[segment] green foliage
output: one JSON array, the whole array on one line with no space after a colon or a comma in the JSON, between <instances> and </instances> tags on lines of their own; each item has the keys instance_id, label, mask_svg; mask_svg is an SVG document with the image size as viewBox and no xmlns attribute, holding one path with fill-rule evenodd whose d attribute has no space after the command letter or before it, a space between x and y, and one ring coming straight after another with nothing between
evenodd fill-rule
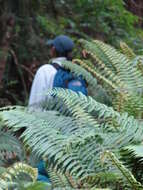
<instances>
[{"instance_id":1,"label":"green foliage","mask_svg":"<svg viewBox=\"0 0 143 190\"><path fill-rule=\"evenodd\" d=\"M90 97L87 97L81 94L77 94L71 91L62 89L55 89L48 92L47 96L51 96L55 97L50 99L40 106L46 111L42 112L40 110L34 111L21 107L9 109L2 109L0 114L3 121L12 131L16 131L24 127L25 130L21 137L23 141L36 155L44 158L47 162L47 167L53 183L56 187L61 186L75 188L85 188L98 187L116 189L117 186L124 188L132 189L132 186L136 188L141 186L134 178L131 173L127 170L123 164L118 162L113 155L109 155L113 163L107 160L104 160L104 153L108 150L114 153L120 161L121 158L120 151L131 144L140 144L142 141L142 133L143 135L142 123L139 122L132 117L129 117L126 113L122 114L115 111L111 108L97 102Z\"/></svg>"},{"instance_id":2,"label":"green foliage","mask_svg":"<svg viewBox=\"0 0 143 190\"><path fill-rule=\"evenodd\" d=\"M0 130L0 165L2 166L9 165L11 163L12 159L11 157L14 155L17 155L13 161L18 161L19 159L23 160L24 157L22 147L19 140L15 137L9 132L7 132Z\"/></svg>"},{"instance_id":3,"label":"green foliage","mask_svg":"<svg viewBox=\"0 0 143 190\"><path fill-rule=\"evenodd\" d=\"M65 34L70 36L74 39L76 43L79 38L91 39L91 37L95 39L101 39L117 47L119 46L119 41L122 40L133 46L135 50L141 49L142 43L142 37L143 35L141 31L137 29L138 25L137 17L130 12L126 10L124 1L122 0L117 1L111 0L90 0L88 1L84 0L80 1L70 0L60 0L50 1L52 0L25 1L15 0L13 4L10 0L6 1L2 0L0 3L1 10L0 13L1 15L6 14L13 13L15 20L15 25L12 30L13 30L13 34L10 42L10 46L16 53L19 65L26 66L27 69L20 73L13 73L13 66L11 67L13 60L8 60L7 65L9 69L5 76L7 83L7 88L9 88L10 81L16 81L19 83L11 85L10 91L7 95L11 101L12 98L12 105L15 101L18 105L25 101L25 93L21 88L21 94L19 94L19 91L13 92L15 88L19 89L19 86L23 86L22 83L25 83L26 88L28 93L31 85L31 77L30 73L33 72L32 68L36 66L36 69L40 64L48 63L49 55L48 49L45 45L45 41L59 34ZM21 80L17 80L17 75L22 75L24 82ZM76 49L74 54L80 56L80 52ZM5 20L4 23L8 23ZM104 97L103 96L102 101L103 102ZM11 98L11 94L13 95Z\"/></svg>"},{"instance_id":4,"label":"green foliage","mask_svg":"<svg viewBox=\"0 0 143 190\"><path fill-rule=\"evenodd\" d=\"M124 43L122 47L124 54L121 53L114 48L98 40L92 41L80 40L81 45L87 53L88 60L81 60L77 59L73 60L74 64L68 61L62 62L62 66L74 73L77 76L82 75L92 89L93 94L98 82L102 88L106 89L107 93L112 97L113 108L100 103L96 101L96 96L92 97L59 88L47 91L47 100L39 104L35 105L29 109L25 107L8 107L0 109L0 114L2 130L6 126L7 130L15 133L24 129L24 131L20 137L25 146L25 149L32 152L36 158L43 158L47 164L47 170L51 179L52 186L47 187L51 189L57 188L82 189L96 188L127 189L142 189L143 176L140 168L139 173L134 170L134 166L136 162L142 168L142 139L143 133L142 122L133 118L133 114L137 119L142 117L142 93L139 91L142 90L143 80L142 72L134 63L140 61L141 57L136 56ZM15 138L7 136L6 133L2 133L1 141L5 144L3 150L14 152L19 155L15 147L20 147ZM40 184L31 185L26 183L27 188L39 188ZM13 144L14 149L11 149L10 143ZM105 160L106 156L110 159ZM21 182L17 183L23 186Z\"/></svg>"},{"instance_id":5,"label":"green foliage","mask_svg":"<svg viewBox=\"0 0 143 190\"><path fill-rule=\"evenodd\" d=\"M6 171L1 174L0 175L0 190L11 189L26 190L30 189L30 182L31 184L36 181L37 177L37 169L35 169L25 164L21 163L16 163L11 167L6 169ZM37 190L38 190L38 187L37 185ZM39 188L40 186L40 184L39 183ZM33 185L32 185L33 187L35 186ZM42 183L41 186L42 188ZM36 190L36 188L34 189ZM40 190L40 188L39 189Z\"/></svg>"},{"instance_id":6,"label":"green foliage","mask_svg":"<svg viewBox=\"0 0 143 190\"><path fill-rule=\"evenodd\" d=\"M32 41L36 41L35 46L40 45L41 38L38 38L41 36L42 38L54 36L60 33L67 33L72 35L77 38L79 36L85 37L87 33L91 37L96 37L104 40L111 44L113 44L116 46L120 39L126 39L130 41L131 37L136 38L136 29L134 26L135 22L137 25L137 17L133 15L133 14L126 10L124 1L120 0L117 2L113 0L92 0L88 1L84 0L80 1L69 0L65 1L57 1L57 0L53 2L49 0L33 1L23 1L19 4L19 0L16 0L13 6L8 0L5 4L5 6L9 7L9 11L14 13L18 18L16 23L15 30L15 37L13 41L13 44L18 54L20 62L26 59L30 60L34 57L39 53L41 47L31 51L31 45L28 43ZM3 0L1 4L2 8L4 5ZM20 42L17 45L17 39Z\"/></svg>"},{"instance_id":7,"label":"green foliage","mask_svg":"<svg viewBox=\"0 0 143 190\"><path fill-rule=\"evenodd\" d=\"M67 189L92 189L96 190L111 189L115 190L124 189L142 189L143 179L142 171L143 167L142 159L143 123L138 119L142 119L143 98L142 93L143 81L142 56L138 56L125 44L121 44L123 54L118 51L114 48L98 40L90 40L91 37L103 40L117 47L120 40L121 39L129 44L133 41L132 46L138 49L142 43L138 36L143 36L142 32L134 27L137 22L137 17L127 11L123 0L80 0L76 1L72 0L54 0L56 1L46 0L31 1L25 0L6 1L0 0L1 16L5 11L14 13L16 20L11 46L18 56L18 64L30 66L38 61L39 65L44 63L48 63L49 55L45 45L45 40L59 34L63 33L72 36L75 41L81 36L89 40L80 40L81 46L88 54L88 59L84 60L78 59L74 60L75 65L71 62L63 62L62 65L76 75L82 75L87 82L91 96L87 97L81 94L77 94L71 91L60 89L54 89L47 92L47 101L28 109L25 107L8 107L0 109L1 126L0 135L0 187L2 190L7 188L12 189L24 190ZM51 180L51 185L37 182L37 170L32 168L23 162L31 162L32 166L34 161L40 157L46 161L47 171ZM15 78L8 78L13 74L9 68L6 77L7 87L15 85ZM11 63L14 61L12 57L8 57L8 65L15 69ZM18 163L10 167L7 167L17 160L22 161L23 163ZM33 154L35 158L30 160L29 156L29 152ZM100 103L112 104L113 108ZM8 56L2 54L3 50L0 50L0 56ZM18 130L25 131L20 135ZM28 155L28 159L25 155L23 148ZM75 53L79 55L79 51L75 50ZM17 132L20 137L16 137Z\"/></svg>"},{"instance_id":8,"label":"green foliage","mask_svg":"<svg viewBox=\"0 0 143 190\"><path fill-rule=\"evenodd\" d=\"M132 60L133 59L137 56L136 55L130 47L124 42L120 42L120 45L122 53L126 55L128 59Z\"/></svg>"},{"instance_id":9,"label":"green foliage","mask_svg":"<svg viewBox=\"0 0 143 190\"><path fill-rule=\"evenodd\" d=\"M91 72L85 71L87 70L83 68L79 65L71 63L73 62L68 61L64 61L61 63L64 68L69 70L75 74L75 75L79 77L80 76L81 76L88 82L86 83L90 85L94 88L95 86L96 88L97 82L96 78L93 77L90 73Z\"/></svg>"},{"instance_id":10,"label":"green foliage","mask_svg":"<svg viewBox=\"0 0 143 190\"><path fill-rule=\"evenodd\" d=\"M45 35L43 34L48 33L52 35L55 34L53 35L58 35L62 33L62 30L59 28L57 28L57 24L56 24L54 19L52 20L51 18L49 19L46 17L38 15L37 17L37 21L39 25L41 32L40 36L41 35Z\"/></svg>"},{"instance_id":11,"label":"green foliage","mask_svg":"<svg viewBox=\"0 0 143 190\"><path fill-rule=\"evenodd\" d=\"M85 40L80 40L81 43L84 48L90 57L89 56L90 61L89 63L85 61L76 60L80 64L85 68L93 75L96 77L98 82L102 84L102 85L111 96L112 98L113 106L116 110L120 112L124 112L126 111L132 115L139 118L142 114L142 106L143 104L142 93L143 81L142 72L138 68L133 66L133 61L129 59L114 48L100 41L96 40L90 42Z\"/></svg>"},{"instance_id":12,"label":"green foliage","mask_svg":"<svg viewBox=\"0 0 143 190\"><path fill-rule=\"evenodd\" d=\"M82 63L83 62L79 60L74 59L76 60L73 60L73 62L69 61L65 61L61 62L62 66L66 69L70 70L70 72L71 72L76 76L81 76L86 80L88 87L88 93L97 100L102 103L109 105L111 105L111 100L105 90L102 86L98 84L96 79L91 71L91 69L90 67L94 66L91 64L93 63L88 62L89 66L88 68L90 69L88 69L84 68ZM82 64L81 65L79 64L75 64L79 62L78 61Z\"/></svg>"},{"instance_id":13,"label":"green foliage","mask_svg":"<svg viewBox=\"0 0 143 190\"><path fill-rule=\"evenodd\" d=\"M109 43L116 46L121 39L127 40L132 37L135 38L137 33L135 28L134 25L137 21L137 17L125 9L125 4L123 0L116 1L112 0L105 0L107 1L101 0L93 0L89 1L83 0L73 4L73 11L77 16L75 21L77 24L77 26L80 26L80 29L86 31L90 36L91 34L93 38L97 36L97 38L106 40ZM78 11L81 10L83 11Z\"/></svg>"},{"instance_id":14,"label":"green foliage","mask_svg":"<svg viewBox=\"0 0 143 190\"><path fill-rule=\"evenodd\" d=\"M129 170L125 168L122 164L116 157L114 154L108 151L105 152L105 156L107 155L112 161L119 169L122 173L127 179L131 185L133 189L137 190L142 189L143 189L143 185L142 187L141 183L137 182L133 175L132 175L130 171L127 171Z\"/></svg>"}]
</instances>

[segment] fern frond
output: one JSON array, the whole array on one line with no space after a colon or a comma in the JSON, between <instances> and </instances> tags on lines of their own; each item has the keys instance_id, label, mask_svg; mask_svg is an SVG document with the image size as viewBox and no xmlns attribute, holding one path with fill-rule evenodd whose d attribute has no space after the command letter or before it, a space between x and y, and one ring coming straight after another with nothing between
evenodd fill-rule
<instances>
[{"instance_id":1,"label":"fern frond","mask_svg":"<svg viewBox=\"0 0 143 190\"><path fill-rule=\"evenodd\" d=\"M71 63L73 62L67 61L63 61L62 63L61 61L62 66L67 69L68 69L72 72L77 76L81 76L86 80L88 84L92 86L96 86L97 84L96 78L93 77L90 72L82 67L76 64Z\"/></svg>"},{"instance_id":2,"label":"fern frond","mask_svg":"<svg viewBox=\"0 0 143 190\"><path fill-rule=\"evenodd\" d=\"M76 59L73 61L79 64L88 71L95 77L100 81L102 82L102 81L106 83L107 84L109 84L107 85L116 91L114 92L118 91L118 86L115 85L112 81L107 79L107 78L103 76L99 73L97 72L95 68L94 69L90 67L85 63L87 62L84 62L78 59ZM109 74L108 77L111 73L112 72L107 72L106 74ZM116 79L113 80L116 81ZM103 68L105 69L104 66ZM117 82L119 82L118 80Z\"/></svg>"},{"instance_id":3,"label":"fern frond","mask_svg":"<svg viewBox=\"0 0 143 190\"><path fill-rule=\"evenodd\" d=\"M137 145L130 145L124 148L127 150L130 152L131 152L132 155L137 158L142 158L143 156L143 145L141 144Z\"/></svg>"},{"instance_id":4,"label":"fern frond","mask_svg":"<svg viewBox=\"0 0 143 190\"><path fill-rule=\"evenodd\" d=\"M126 55L128 59L132 60L133 59L137 56L136 55L130 47L124 42L120 42L120 46L122 53Z\"/></svg>"},{"instance_id":5,"label":"fern frond","mask_svg":"<svg viewBox=\"0 0 143 190\"><path fill-rule=\"evenodd\" d=\"M123 165L116 157L112 152L108 151L107 150L104 154L104 156L108 156L110 158L114 165L116 165L121 172L125 177L133 189L138 190L142 190L143 188L143 186L137 181L129 170L123 166Z\"/></svg>"},{"instance_id":6,"label":"fern frond","mask_svg":"<svg viewBox=\"0 0 143 190\"><path fill-rule=\"evenodd\" d=\"M74 188L77 188L78 187L77 183L75 179L72 179L74 178L67 173L63 174L61 173L63 172L59 172L58 170L58 172L54 169L47 165L47 170L49 177L50 175L50 180L52 184L52 186L56 188L57 187L62 187L60 188L64 187L68 187L67 186Z\"/></svg>"},{"instance_id":7,"label":"fern frond","mask_svg":"<svg viewBox=\"0 0 143 190\"><path fill-rule=\"evenodd\" d=\"M11 187L15 186L19 187L20 184L21 186L21 175L25 176L23 175L25 174L29 177L32 182L35 182L37 179L37 174L38 176L37 169L35 169L25 164L21 163L17 163L12 166L14 167L11 167L7 168L6 172L5 172L1 174L0 175L0 183L1 181L0 186L1 190L4 190L10 187L11 185ZM23 181L24 183L24 178L22 179Z\"/></svg>"},{"instance_id":8,"label":"fern frond","mask_svg":"<svg viewBox=\"0 0 143 190\"><path fill-rule=\"evenodd\" d=\"M13 161L18 158L18 159L23 160L24 158L24 151L19 140L9 132L4 131L0 130L0 165L2 166L6 164L9 164L10 160L12 161L13 160ZM11 156L11 155L15 155L15 159L12 159Z\"/></svg>"},{"instance_id":9,"label":"fern frond","mask_svg":"<svg viewBox=\"0 0 143 190\"><path fill-rule=\"evenodd\" d=\"M22 173L25 173L29 175L31 177L32 181L36 181L37 179L37 169L35 169L31 167L26 164L22 163L17 163L12 166L14 167L10 167L8 168L6 173L2 174L2 178L6 180L12 180L13 176L15 178L19 176L21 172Z\"/></svg>"},{"instance_id":10,"label":"fern frond","mask_svg":"<svg viewBox=\"0 0 143 190\"><path fill-rule=\"evenodd\" d=\"M120 53L112 47L100 41L96 40L92 42L89 42L85 40L80 40L80 41L88 53L91 57L91 60L96 67L94 70L94 66L90 67L91 72L96 74L93 74L95 75L99 83L100 82L102 78L102 82L107 91L111 91L111 93L113 100L113 104L114 108L118 111L123 112L127 111L131 114L134 114L136 117L140 117L140 113L138 112L142 112L143 102L140 96L139 95L140 92L143 87L143 79L141 71L138 70L136 66L134 68L132 60L130 60L124 55ZM136 112L132 113L132 107L136 107ZM130 103L131 107L127 110L127 107ZM84 66L82 67L87 67L86 64L81 64ZM117 101L120 100L121 98L121 101ZM114 92L115 90L116 94Z\"/></svg>"},{"instance_id":11,"label":"fern frond","mask_svg":"<svg viewBox=\"0 0 143 190\"><path fill-rule=\"evenodd\" d=\"M143 77L143 56L137 56L132 60L132 64L135 66L133 67L136 67L141 73Z\"/></svg>"},{"instance_id":12,"label":"fern frond","mask_svg":"<svg viewBox=\"0 0 143 190\"><path fill-rule=\"evenodd\" d=\"M133 139L137 141L137 139L141 141L143 132L142 127L142 123L141 123L133 118L132 115L130 118L127 113L119 114L119 112L114 111L113 108L109 107L97 102L92 98L91 97L87 97L80 93L78 94L73 92L69 90L59 89L54 89L49 91L49 95L53 95L59 97L57 98L63 99L65 104L67 104L72 107L79 105L82 109L87 110L85 111L89 113L96 112L94 113L98 114L98 119L102 118L103 120L111 117L113 121L115 119L118 124L118 126L121 126L120 130L129 130L132 134L131 139ZM106 123L106 120L105 121Z\"/></svg>"},{"instance_id":13,"label":"fern frond","mask_svg":"<svg viewBox=\"0 0 143 190\"><path fill-rule=\"evenodd\" d=\"M65 117L64 120L65 124L64 125L60 122L62 121L57 115L56 118L51 118L51 116L50 115L48 119L47 116L45 121L41 119L40 118L36 125L36 120L34 124L34 125L30 127L30 124L32 120L33 122L35 116L32 114L34 117L29 120L31 116L29 117L29 113L27 113L27 124L28 128L25 131L23 135L24 139L26 142L36 153L37 154L48 158L49 162L52 158L51 166L52 164L57 171L59 167L60 169L63 173L67 172L68 173L72 176L80 178L80 176L82 177L88 173L93 173L92 168L93 167L86 168L86 166L81 161L78 156L82 154L80 153L79 155L78 146L76 149L71 147L76 147L78 143L80 144L84 144L84 140L86 143L86 139L91 139L91 140L95 137L97 141L98 139L99 134L93 131L97 131L95 129L91 129L90 125L89 124L90 129L90 133L87 133L87 129L82 128L82 131L78 124L77 130L74 125L66 125L66 128L74 127L74 130L70 129L71 130L67 129L68 133L64 130L59 130L60 128L62 129L65 125L67 121ZM93 150L94 154L96 153L97 155L97 150ZM64 170L60 167L66 168ZM43 146L44 141L46 144ZM24 123L26 122L25 120ZM55 121L54 123L52 122Z\"/></svg>"},{"instance_id":14,"label":"fern frond","mask_svg":"<svg viewBox=\"0 0 143 190\"><path fill-rule=\"evenodd\" d=\"M135 88L133 89L139 88L143 86L142 82L143 80L143 78L138 70L132 66L132 62L131 61L127 59L127 57L120 53L112 47L100 41L96 40L92 42L88 42L84 40L82 40L83 46L84 44L86 46L86 50L92 55L90 56L95 56L95 60L98 58L105 66L109 67L110 70L118 76L119 80L120 80L126 84L128 88ZM105 55L102 57L100 53L96 50L96 48L99 50ZM109 60L107 61L104 60ZM97 47L95 48L93 47ZM114 72L113 70L114 68Z\"/></svg>"},{"instance_id":15,"label":"fern frond","mask_svg":"<svg viewBox=\"0 0 143 190\"><path fill-rule=\"evenodd\" d=\"M57 88L49 91L48 96L51 95L54 97L50 103L50 111L45 110L45 112L31 111L29 112L27 109L4 111L0 113L1 118L8 124L10 128L15 130L25 126L25 130L22 136L23 140L37 156L44 157L53 171L59 172L67 178L66 174L68 173L71 178L75 180L76 184L84 184L85 180L88 188L101 184L104 186L109 179L102 175L105 171L109 174L114 173L118 175L112 176L115 178L115 182L119 183L119 176L122 181L122 179L117 170L109 161L103 166L100 157L103 150L111 150L116 153L131 143L140 143L142 140L143 132L142 125L132 117L128 117L128 113L121 114L106 106L97 102L90 97L87 97L82 94L78 94L72 91ZM60 179L55 178L58 184ZM52 115L51 107L54 112ZM56 102L60 102L58 106ZM61 110L61 102L62 103L62 109Z\"/></svg>"}]
</instances>

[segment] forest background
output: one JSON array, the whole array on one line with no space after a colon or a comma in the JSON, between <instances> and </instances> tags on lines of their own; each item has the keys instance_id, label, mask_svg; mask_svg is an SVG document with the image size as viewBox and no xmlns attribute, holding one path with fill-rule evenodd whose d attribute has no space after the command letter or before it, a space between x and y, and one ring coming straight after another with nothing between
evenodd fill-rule
<instances>
[{"instance_id":1,"label":"forest background","mask_svg":"<svg viewBox=\"0 0 143 190\"><path fill-rule=\"evenodd\" d=\"M69 35L75 42L77 46L74 52L74 57L80 57L81 55L79 45L77 41L80 37L88 40L93 39L99 39L118 48L120 41L126 42L129 46L133 48L136 54L142 54L143 50L143 18L142 20L143 12L143 0L65 0L0 0L0 27L1 25L0 34L0 106L11 105L16 104L25 105L27 104L29 92L34 75L38 67L43 64L48 63L49 57L49 51L45 44L45 40L55 37L56 35L63 34Z\"/></svg>"}]
</instances>

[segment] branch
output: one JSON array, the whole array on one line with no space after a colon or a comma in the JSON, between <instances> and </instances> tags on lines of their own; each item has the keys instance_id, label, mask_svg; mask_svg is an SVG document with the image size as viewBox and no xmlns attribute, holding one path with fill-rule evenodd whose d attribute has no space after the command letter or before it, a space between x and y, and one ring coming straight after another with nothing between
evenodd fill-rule
<instances>
[{"instance_id":1,"label":"branch","mask_svg":"<svg viewBox=\"0 0 143 190\"><path fill-rule=\"evenodd\" d=\"M28 93L24 79L20 66L18 62L17 56L16 56L15 52L11 49L10 48L10 53L11 53L14 59L14 62L18 69L20 73L21 80L23 84L25 95L27 99L28 97Z\"/></svg>"}]
</instances>

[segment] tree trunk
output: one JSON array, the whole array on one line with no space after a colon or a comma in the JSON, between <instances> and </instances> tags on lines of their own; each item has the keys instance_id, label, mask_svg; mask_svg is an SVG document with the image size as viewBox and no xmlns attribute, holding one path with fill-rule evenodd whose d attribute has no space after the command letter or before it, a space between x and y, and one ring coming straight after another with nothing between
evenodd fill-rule
<instances>
[{"instance_id":1,"label":"tree trunk","mask_svg":"<svg viewBox=\"0 0 143 190\"><path fill-rule=\"evenodd\" d=\"M12 38L12 34L14 26L14 22L15 23L13 15L5 15L5 14L0 17L0 25L2 29L1 28L0 41L0 84L1 86L1 82L3 75L5 69L6 63L7 58L10 44Z\"/></svg>"}]
</instances>

